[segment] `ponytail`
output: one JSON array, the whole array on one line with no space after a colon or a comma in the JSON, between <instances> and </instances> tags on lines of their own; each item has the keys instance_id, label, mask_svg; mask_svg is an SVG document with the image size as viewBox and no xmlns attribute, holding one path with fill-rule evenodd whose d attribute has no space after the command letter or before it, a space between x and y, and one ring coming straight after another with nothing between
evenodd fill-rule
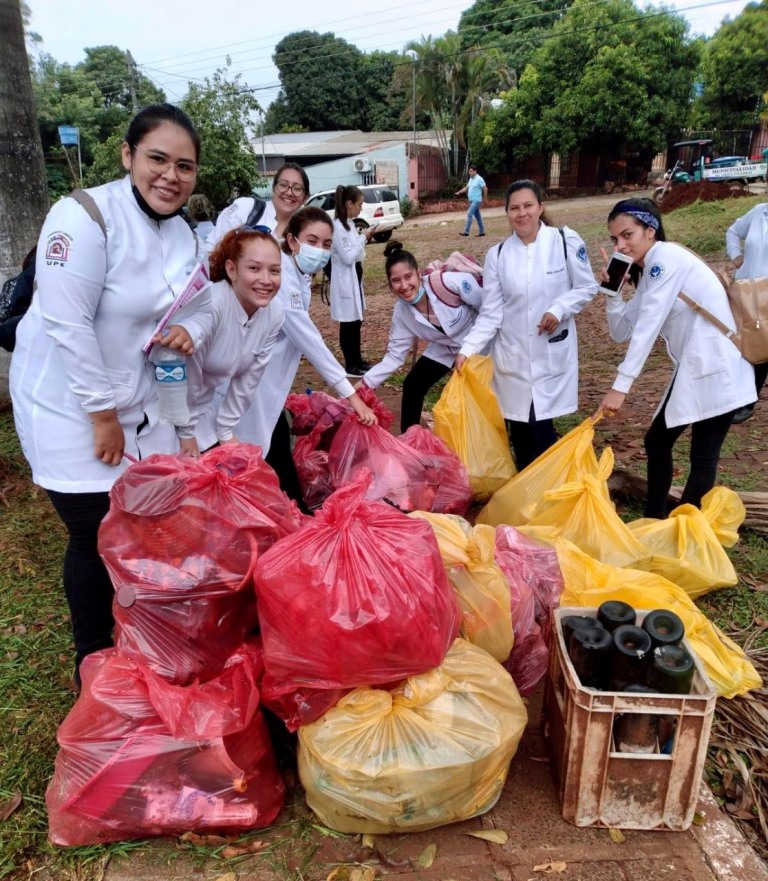
<instances>
[{"instance_id":1,"label":"ponytail","mask_svg":"<svg viewBox=\"0 0 768 881\"><path fill-rule=\"evenodd\" d=\"M362 190L353 185L346 186L342 185L338 185L335 192L334 203L336 218L340 220L345 229L350 230L347 208L347 202L356 202L363 197Z\"/></svg>"}]
</instances>

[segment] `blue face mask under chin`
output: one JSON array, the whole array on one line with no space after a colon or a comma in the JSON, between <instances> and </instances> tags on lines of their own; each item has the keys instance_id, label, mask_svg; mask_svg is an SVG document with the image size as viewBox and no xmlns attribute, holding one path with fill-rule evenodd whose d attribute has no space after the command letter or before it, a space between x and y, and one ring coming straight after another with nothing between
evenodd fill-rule
<instances>
[{"instance_id":1,"label":"blue face mask under chin","mask_svg":"<svg viewBox=\"0 0 768 881\"><path fill-rule=\"evenodd\" d=\"M410 305L414 306L424 297L425 293L425 287L420 287L417 295L414 299L410 301Z\"/></svg>"},{"instance_id":2,"label":"blue face mask under chin","mask_svg":"<svg viewBox=\"0 0 768 881\"><path fill-rule=\"evenodd\" d=\"M330 251L301 242L299 251L295 256L296 263L301 271L309 275L313 274L323 269L330 259Z\"/></svg>"}]
</instances>

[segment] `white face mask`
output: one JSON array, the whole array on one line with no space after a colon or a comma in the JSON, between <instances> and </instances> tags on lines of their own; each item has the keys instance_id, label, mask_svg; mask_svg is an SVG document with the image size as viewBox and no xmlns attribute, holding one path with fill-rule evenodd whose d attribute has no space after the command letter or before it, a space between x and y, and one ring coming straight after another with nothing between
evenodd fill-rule
<instances>
[{"instance_id":1,"label":"white face mask","mask_svg":"<svg viewBox=\"0 0 768 881\"><path fill-rule=\"evenodd\" d=\"M310 275L323 269L330 259L330 251L304 243L300 243L300 248L298 253L294 255L297 264L301 271Z\"/></svg>"}]
</instances>

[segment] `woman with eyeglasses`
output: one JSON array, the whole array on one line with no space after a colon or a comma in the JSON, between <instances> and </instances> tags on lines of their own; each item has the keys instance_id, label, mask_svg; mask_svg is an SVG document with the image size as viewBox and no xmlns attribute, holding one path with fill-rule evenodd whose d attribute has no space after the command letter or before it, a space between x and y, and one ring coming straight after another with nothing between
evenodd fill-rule
<instances>
[{"instance_id":1,"label":"woman with eyeglasses","mask_svg":"<svg viewBox=\"0 0 768 881\"><path fill-rule=\"evenodd\" d=\"M228 231L242 226L255 227L266 227L279 242L284 238L286 227L291 217L303 204L309 192L309 179L303 168L296 163L287 162L280 167L274 176L271 200L267 202L259 197L242 197L237 199L219 215L215 228L207 237L206 242L209 254Z\"/></svg>"},{"instance_id":2,"label":"woman with eyeglasses","mask_svg":"<svg viewBox=\"0 0 768 881\"><path fill-rule=\"evenodd\" d=\"M182 217L181 210L195 187L201 144L192 122L183 111L166 103L145 108L132 120L121 149L125 178L60 200L53 206L42 228L37 250L36 291L29 309L17 328L17 343L9 373L16 427L35 483L44 488L70 535L64 561L64 586L71 615L75 649L75 685L79 685L79 665L86 655L112 645L112 585L97 551L98 528L109 507L109 490L128 464L123 454L139 457L179 450L173 427L158 423L159 406L151 367L142 350L166 311L194 276L205 255L201 242ZM209 292L203 290L177 314L176 322L154 340L190 356L212 321Z\"/></svg>"}]
</instances>

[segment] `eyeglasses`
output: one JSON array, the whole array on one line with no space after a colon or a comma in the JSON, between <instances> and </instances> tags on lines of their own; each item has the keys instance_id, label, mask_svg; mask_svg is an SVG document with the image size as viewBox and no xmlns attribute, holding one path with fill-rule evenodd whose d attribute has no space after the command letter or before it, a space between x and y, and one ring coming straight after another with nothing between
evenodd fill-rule
<instances>
[{"instance_id":1,"label":"eyeglasses","mask_svg":"<svg viewBox=\"0 0 768 881\"><path fill-rule=\"evenodd\" d=\"M147 152L134 144L134 149L141 153L146 159L149 170L153 173L158 174L163 174L167 172L172 165L175 168L178 178L183 181L189 181L195 178L199 170L199 164L188 160L183 160L174 163L161 153Z\"/></svg>"},{"instance_id":2,"label":"eyeglasses","mask_svg":"<svg viewBox=\"0 0 768 881\"><path fill-rule=\"evenodd\" d=\"M289 192L293 195L300 196L305 195L306 189L302 184L292 184L283 179L278 179L275 184L275 188L281 193Z\"/></svg>"}]
</instances>

